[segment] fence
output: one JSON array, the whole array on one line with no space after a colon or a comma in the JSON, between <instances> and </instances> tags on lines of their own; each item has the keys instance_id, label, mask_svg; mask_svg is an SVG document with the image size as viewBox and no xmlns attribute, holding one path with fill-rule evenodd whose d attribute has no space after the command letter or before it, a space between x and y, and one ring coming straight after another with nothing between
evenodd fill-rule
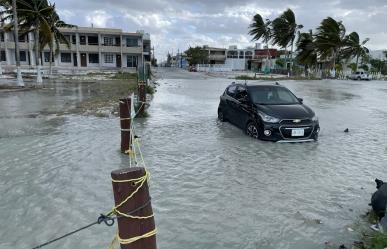
<instances>
[{"instance_id":1,"label":"fence","mask_svg":"<svg viewBox=\"0 0 387 249\"><path fill-rule=\"evenodd\" d=\"M233 71L232 68L224 64L198 64L197 67L197 71L202 72L229 72Z\"/></svg>"}]
</instances>

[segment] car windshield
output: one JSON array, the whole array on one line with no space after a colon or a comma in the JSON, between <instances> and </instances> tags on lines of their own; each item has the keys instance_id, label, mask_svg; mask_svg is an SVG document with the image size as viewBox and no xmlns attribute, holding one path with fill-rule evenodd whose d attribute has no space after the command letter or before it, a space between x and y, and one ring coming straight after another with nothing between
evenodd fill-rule
<instances>
[{"instance_id":1,"label":"car windshield","mask_svg":"<svg viewBox=\"0 0 387 249\"><path fill-rule=\"evenodd\" d=\"M252 101L253 102L257 104L266 105L287 105L298 104L300 103L298 99L288 90L287 89L282 87L268 86L260 86L256 87L251 87L249 90L250 97Z\"/></svg>"}]
</instances>

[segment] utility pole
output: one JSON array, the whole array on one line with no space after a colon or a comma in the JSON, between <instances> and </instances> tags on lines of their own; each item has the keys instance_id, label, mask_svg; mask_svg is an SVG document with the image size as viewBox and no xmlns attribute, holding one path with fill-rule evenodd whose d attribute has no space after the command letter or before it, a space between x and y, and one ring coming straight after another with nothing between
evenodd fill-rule
<instances>
[{"instance_id":1,"label":"utility pole","mask_svg":"<svg viewBox=\"0 0 387 249\"><path fill-rule=\"evenodd\" d=\"M12 0L13 17L14 23L14 28L15 46L16 55L15 53L16 60L17 74L17 86L19 86L24 87L24 83L22 77L20 66L20 55L19 42L18 25L18 21L16 5L16 0Z\"/></svg>"}]
</instances>

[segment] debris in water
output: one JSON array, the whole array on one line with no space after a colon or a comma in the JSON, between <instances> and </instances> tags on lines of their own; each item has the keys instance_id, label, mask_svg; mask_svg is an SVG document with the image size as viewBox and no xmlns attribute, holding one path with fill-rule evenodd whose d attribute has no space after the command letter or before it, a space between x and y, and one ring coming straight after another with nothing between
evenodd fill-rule
<instances>
[{"instance_id":1,"label":"debris in water","mask_svg":"<svg viewBox=\"0 0 387 249\"><path fill-rule=\"evenodd\" d=\"M346 133L350 132L349 131L349 129L347 128L343 131Z\"/></svg>"},{"instance_id":2,"label":"debris in water","mask_svg":"<svg viewBox=\"0 0 387 249\"><path fill-rule=\"evenodd\" d=\"M298 218L304 221L305 224L323 224L323 223L320 219L316 219L308 218L302 215L301 212L297 211L296 216L299 216L296 218Z\"/></svg>"}]
</instances>

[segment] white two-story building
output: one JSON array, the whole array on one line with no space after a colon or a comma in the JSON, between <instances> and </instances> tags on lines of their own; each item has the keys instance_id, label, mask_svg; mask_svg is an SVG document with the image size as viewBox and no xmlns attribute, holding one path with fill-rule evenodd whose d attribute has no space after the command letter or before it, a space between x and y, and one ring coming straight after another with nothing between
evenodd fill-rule
<instances>
[{"instance_id":1,"label":"white two-story building","mask_svg":"<svg viewBox=\"0 0 387 249\"><path fill-rule=\"evenodd\" d=\"M53 60L52 64L54 68L63 69L95 70L102 69L122 69L130 71L135 71L137 67L142 65L143 61L150 61L151 55L151 44L149 34L139 31L132 33L124 32L120 29L96 28L77 27L75 28L64 28L60 31L65 35L71 46L67 46L64 42L60 44L60 49L59 53L53 55ZM1 29L0 38L1 59L3 67L14 67L16 63L15 56L15 45L13 32L5 32ZM34 34L30 34L19 37L20 58L22 68L34 68L36 65L34 46ZM44 67L48 67L50 63L50 51L47 45L40 54L42 63Z\"/></svg>"}]
</instances>

